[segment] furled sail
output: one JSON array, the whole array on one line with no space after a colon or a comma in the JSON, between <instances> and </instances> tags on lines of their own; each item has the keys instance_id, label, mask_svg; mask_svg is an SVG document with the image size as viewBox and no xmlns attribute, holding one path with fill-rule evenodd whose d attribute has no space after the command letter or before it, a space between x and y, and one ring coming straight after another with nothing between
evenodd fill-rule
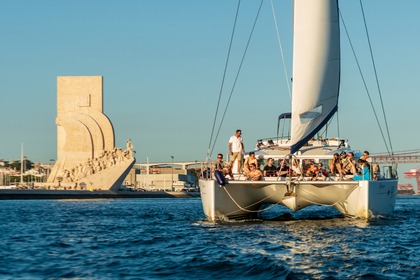
<instances>
[{"instance_id":1,"label":"furled sail","mask_svg":"<svg viewBox=\"0 0 420 280\"><path fill-rule=\"evenodd\" d=\"M340 38L337 0L294 0L294 25L293 70L291 140L290 152L294 153L301 147L327 123L337 110L340 78Z\"/></svg>"}]
</instances>

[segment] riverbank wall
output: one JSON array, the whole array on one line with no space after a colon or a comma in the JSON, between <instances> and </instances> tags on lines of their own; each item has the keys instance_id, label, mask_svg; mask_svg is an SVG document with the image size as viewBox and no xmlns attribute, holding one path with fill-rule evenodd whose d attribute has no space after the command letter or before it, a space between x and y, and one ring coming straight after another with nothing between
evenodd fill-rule
<instances>
[{"instance_id":1,"label":"riverbank wall","mask_svg":"<svg viewBox=\"0 0 420 280\"><path fill-rule=\"evenodd\" d=\"M28 190L2 189L0 192L0 200L6 200L19 199L23 200L36 199L112 199L135 198L196 198L200 197L199 192L164 192L155 191L137 192L121 191L117 192L107 191L90 191L68 190Z\"/></svg>"}]
</instances>

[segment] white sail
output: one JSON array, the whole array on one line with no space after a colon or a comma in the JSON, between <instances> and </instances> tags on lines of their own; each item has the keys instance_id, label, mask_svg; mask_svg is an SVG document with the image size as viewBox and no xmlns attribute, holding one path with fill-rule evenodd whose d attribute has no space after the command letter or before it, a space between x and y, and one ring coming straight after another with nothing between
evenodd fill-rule
<instances>
[{"instance_id":1,"label":"white sail","mask_svg":"<svg viewBox=\"0 0 420 280\"><path fill-rule=\"evenodd\" d=\"M294 28L293 71L291 137L290 153L294 153L322 128L334 114L337 110L340 75L340 34L339 29L338 6L337 0L294 0Z\"/></svg>"}]
</instances>

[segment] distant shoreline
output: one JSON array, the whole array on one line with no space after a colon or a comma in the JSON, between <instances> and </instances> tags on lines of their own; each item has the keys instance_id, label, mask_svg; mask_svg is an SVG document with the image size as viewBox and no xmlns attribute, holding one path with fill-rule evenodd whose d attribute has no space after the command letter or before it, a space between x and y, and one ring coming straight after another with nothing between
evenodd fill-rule
<instances>
[{"instance_id":1,"label":"distant shoreline","mask_svg":"<svg viewBox=\"0 0 420 280\"><path fill-rule=\"evenodd\" d=\"M133 198L199 198L200 194L197 192L162 192L164 191L157 192L153 191L139 192L128 192L124 191L120 192L104 191L86 191L64 190L18 190L0 189L0 200L20 200L43 199L110 199Z\"/></svg>"}]
</instances>

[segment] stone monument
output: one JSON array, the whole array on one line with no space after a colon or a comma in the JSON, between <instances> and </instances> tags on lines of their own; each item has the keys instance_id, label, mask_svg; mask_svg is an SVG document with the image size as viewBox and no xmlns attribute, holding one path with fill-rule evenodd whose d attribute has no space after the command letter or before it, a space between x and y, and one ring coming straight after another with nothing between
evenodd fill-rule
<instances>
[{"instance_id":1,"label":"stone monument","mask_svg":"<svg viewBox=\"0 0 420 280\"><path fill-rule=\"evenodd\" d=\"M133 147L130 139L127 140L127 146L125 150L115 147L114 130L111 122L103 112L103 76L64 76L57 78L57 160L48 179L48 183L52 183L61 187L76 189L99 190L118 190L120 186L134 164Z\"/></svg>"}]
</instances>

